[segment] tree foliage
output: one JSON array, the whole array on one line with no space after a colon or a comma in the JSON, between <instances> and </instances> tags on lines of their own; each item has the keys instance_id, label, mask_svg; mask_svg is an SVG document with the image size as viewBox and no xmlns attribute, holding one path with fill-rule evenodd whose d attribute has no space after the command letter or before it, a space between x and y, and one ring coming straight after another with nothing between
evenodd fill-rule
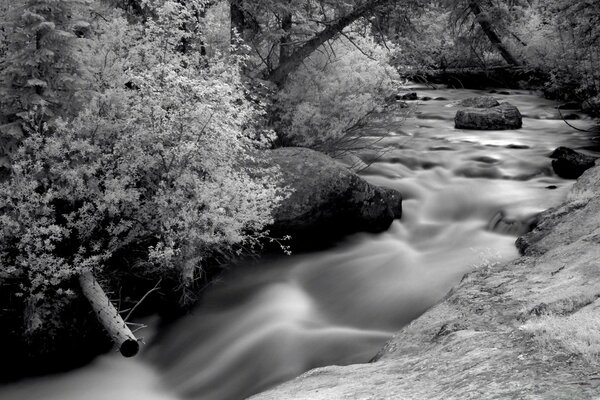
<instances>
[{"instance_id":1,"label":"tree foliage","mask_svg":"<svg viewBox=\"0 0 600 400\"><path fill-rule=\"evenodd\" d=\"M69 111L70 105L78 100L74 97L83 86L81 63L81 36L89 24L82 16L81 11L90 2L86 0L58 0L54 1L28 0L7 3L0 17L0 24L3 28L2 57L0 61L0 104L4 116L10 118L36 107L42 110L50 117Z\"/></svg>"},{"instance_id":2,"label":"tree foliage","mask_svg":"<svg viewBox=\"0 0 600 400\"><path fill-rule=\"evenodd\" d=\"M198 23L188 4L171 1L148 1L143 3L156 17L134 24L112 9L94 10L100 15L92 23L94 33L85 49L88 92L88 102L72 117L63 116L47 121L47 103L33 104L22 117L26 135L11 161L12 169L9 179L0 184L0 267L2 278L20 281L18 293L28 306L28 329L33 331L52 318L55 306L70 295L70 280L84 269L91 269L99 273L108 265L120 264L121 269L137 269L142 273L180 275L183 288L188 286L211 255L237 251L244 246L255 246L265 234L264 227L272 221L271 212L286 193L278 187L277 169L263 164L257 152L269 140L254 128L252 122L259 111L246 98L237 57L205 59L200 51L202 41L181 26ZM188 44L185 52L180 49L184 39ZM25 88L19 95L28 95Z\"/></svg>"},{"instance_id":3,"label":"tree foliage","mask_svg":"<svg viewBox=\"0 0 600 400\"><path fill-rule=\"evenodd\" d=\"M280 120L277 127L283 144L310 147L323 151L332 155L349 150L345 144L354 127L362 121L364 117L379 109L386 98L393 94L398 77L396 71L390 66L389 59L392 53L379 44L368 34L359 35L355 28L354 32L349 32L327 46L323 46L295 72L290 77L278 95L279 114Z\"/></svg>"}]
</instances>

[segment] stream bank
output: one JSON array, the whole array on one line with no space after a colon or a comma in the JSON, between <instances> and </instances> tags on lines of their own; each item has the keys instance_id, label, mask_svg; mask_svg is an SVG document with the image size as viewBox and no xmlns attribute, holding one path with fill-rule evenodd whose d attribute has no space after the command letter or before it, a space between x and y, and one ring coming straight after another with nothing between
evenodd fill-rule
<instances>
[{"instance_id":1,"label":"stream bank","mask_svg":"<svg viewBox=\"0 0 600 400\"><path fill-rule=\"evenodd\" d=\"M523 256L509 263L485 266L465 275L460 283L437 305L396 334L385 346L372 363L344 367L332 366L313 370L268 392L254 396L253 400L318 399L462 399L477 398L496 399L517 398L596 399L600 389L600 266L600 167L595 167L584 174L570 191L564 204L543 213L536 229L518 240Z\"/></svg>"}]
</instances>

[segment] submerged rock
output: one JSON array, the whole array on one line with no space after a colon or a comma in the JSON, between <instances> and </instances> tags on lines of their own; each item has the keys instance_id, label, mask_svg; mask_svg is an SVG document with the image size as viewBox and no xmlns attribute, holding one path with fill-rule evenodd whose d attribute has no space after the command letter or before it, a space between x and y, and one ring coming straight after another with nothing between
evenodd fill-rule
<instances>
[{"instance_id":1,"label":"submerged rock","mask_svg":"<svg viewBox=\"0 0 600 400\"><path fill-rule=\"evenodd\" d=\"M395 218L400 218L402 211L402 198L399 192L392 189L385 189L372 185L342 165L326 155L306 148L281 148L271 151L269 157L272 162L281 168L284 184L292 188L293 192L274 212L275 223L269 228L271 235L281 237L287 235L292 235L294 248L317 247L328 243L348 234L362 231L369 232L378 232L386 230Z\"/></svg>"},{"instance_id":2,"label":"submerged rock","mask_svg":"<svg viewBox=\"0 0 600 400\"><path fill-rule=\"evenodd\" d=\"M251 398L255 400L318 400L367 399L389 400L408 399L522 399L526 398L588 400L597 399L600 392L600 375L598 371L599 325L598 319L600 272L597 261L600 257L600 195L600 167L587 171L575 185L564 205L543 213L535 230L526 235L525 256L503 265L485 265L468 274L442 301L396 334L370 363L345 366L331 366L310 371L294 380Z\"/></svg>"},{"instance_id":3,"label":"submerged rock","mask_svg":"<svg viewBox=\"0 0 600 400\"><path fill-rule=\"evenodd\" d=\"M515 235L523 235L531 231L537 223L538 216L537 214L533 215L525 216L521 218L511 218L503 211L499 211L492 217L488 223L487 228L490 231L502 234Z\"/></svg>"},{"instance_id":4,"label":"submerged rock","mask_svg":"<svg viewBox=\"0 0 600 400\"><path fill-rule=\"evenodd\" d=\"M460 129L489 130L495 130L518 129L522 127L522 116L517 107L508 103L503 103L499 104L495 99L488 97L476 98L463 100L459 105L469 107L457 111L455 118L455 128Z\"/></svg>"},{"instance_id":5,"label":"submerged rock","mask_svg":"<svg viewBox=\"0 0 600 400\"><path fill-rule=\"evenodd\" d=\"M582 175L586 170L594 166L597 157L589 156L566 147L559 147L549 156L553 159L552 166L556 174L561 177L567 179L576 179Z\"/></svg>"}]
</instances>

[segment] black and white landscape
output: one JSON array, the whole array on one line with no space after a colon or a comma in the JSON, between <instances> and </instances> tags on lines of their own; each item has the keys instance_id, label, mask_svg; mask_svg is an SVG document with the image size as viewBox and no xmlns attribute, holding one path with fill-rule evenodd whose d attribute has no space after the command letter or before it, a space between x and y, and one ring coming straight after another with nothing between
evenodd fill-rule
<instances>
[{"instance_id":1,"label":"black and white landscape","mask_svg":"<svg viewBox=\"0 0 600 400\"><path fill-rule=\"evenodd\" d=\"M600 113L600 3L590 0L349 0L345 1L231 0L0 0L0 351L0 400L145 400L522 399L596 399L600 390L600 185L598 117Z\"/></svg>"}]
</instances>

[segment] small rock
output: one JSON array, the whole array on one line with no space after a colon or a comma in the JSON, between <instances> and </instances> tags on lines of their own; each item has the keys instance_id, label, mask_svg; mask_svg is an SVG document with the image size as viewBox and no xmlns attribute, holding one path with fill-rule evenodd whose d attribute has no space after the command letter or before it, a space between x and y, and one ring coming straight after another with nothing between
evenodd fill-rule
<instances>
[{"instance_id":1,"label":"small rock","mask_svg":"<svg viewBox=\"0 0 600 400\"><path fill-rule=\"evenodd\" d=\"M433 99L436 101L447 101L448 99L444 97L437 97Z\"/></svg>"},{"instance_id":2,"label":"small rock","mask_svg":"<svg viewBox=\"0 0 600 400\"><path fill-rule=\"evenodd\" d=\"M500 91L498 92L497 93L497 94L502 95L510 95L511 93L507 91Z\"/></svg>"},{"instance_id":3,"label":"small rock","mask_svg":"<svg viewBox=\"0 0 600 400\"><path fill-rule=\"evenodd\" d=\"M418 97L416 92L410 92L412 93L407 93L402 95L398 95L397 98L399 100L418 100Z\"/></svg>"},{"instance_id":4,"label":"small rock","mask_svg":"<svg viewBox=\"0 0 600 400\"><path fill-rule=\"evenodd\" d=\"M420 99L423 101L428 101L432 100L432 98L427 96L425 96Z\"/></svg>"},{"instance_id":5,"label":"small rock","mask_svg":"<svg viewBox=\"0 0 600 400\"><path fill-rule=\"evenodd\" d=\"M538 215L533 215L519 219L509 218L504 211L499 211L489 220L487 228L491 231L502 234L514 235L519 236L531 231L534 228L538 221Z\"/></svg>"},{"instance_id":6,"label":"small rock","mask_svg":"<svg viewBox=\"0 0 600 400\"><path fill-rule=\"evenodd\" d=\"M447 146L436 146L432 147L429 147L428 150L431 151L453 151L454 149L454 148Z\"/></svg>"},{"instance_id":7,"label":"small rock","mask_svg":"<svg viewBox=\"0 0 600 400\"><path fill-rule=\"evenodd\" d=\"M549 157L553 159L552 166L556 174L561 177L567 179L576 179L582 175L586 170L594 166L597 158L576 151L566 147L558 147Z\"/></svg>"},{"instance_id":8,"label":"small rock","mask_svg":"<svg viewBox=\"0 0 600 400\"><path fill-rule=\"evenodd\" d=\"M530 149L530 146L517 144L510 144L505 147L508 149Z\"/></svg>"},{"instance_id":9,"label":"small rock","mask_svg":"<svg viewBox=\"0 0 600 400\"><path fill-rule=\"evenodd\" d=\"M581 103L571 102L569 103L562 104L556 107L557 109L562 110L577 110L581 109Z\"/></svg>"},{"instance_id":10,"label":"small rock","mask_svg":"<svg viewBox=\"0 0 600 400\"><path fill-rule=\"evenodd\" d=\"M562 116L563 121L564 120L578 120L582 118L579 115L572 113Z\"/></svg>"},{"instance_id":11,"label":"small rock","mask_svg":"<svg viewBox=\"0 0 600 400\"><path fill-rule=\"evenodd\" d=\"M499 162L499 160L493 157L485 156L482 156L478 157L470 158L474 161L475 161L487 164L495 164Z\"/></svg>"},{"instance_id":12,"label":"small rock","mask_svg":"<svg viewBox=\"0 0 600 400\"><path fill-rule=\"evenodd\" d=\"M546 189L553 190L557 189L558 187L555 185L550 185L546 187Z\"/></svg>"}]
</instances>

